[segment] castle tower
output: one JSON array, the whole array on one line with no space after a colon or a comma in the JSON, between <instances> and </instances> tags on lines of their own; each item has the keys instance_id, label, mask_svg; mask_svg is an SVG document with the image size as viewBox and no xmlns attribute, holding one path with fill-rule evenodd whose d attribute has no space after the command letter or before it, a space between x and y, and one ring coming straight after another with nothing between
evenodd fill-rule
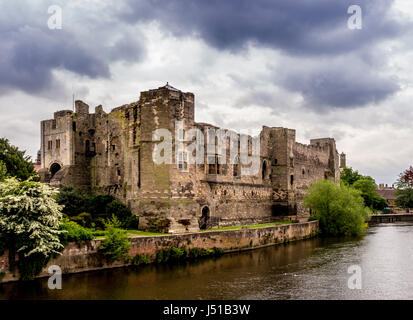
<instances>
[{"instance_id":1,"label":"castle tower","mask_svg":"<svg viewBox=\"0 0 413 320\"><path fill-rule=\"evenodd\" d=\"M343 151L340 155L340 168L344 169L345 167L346 169L346 156L344 152Z\"/></svg>"}]
</instances>

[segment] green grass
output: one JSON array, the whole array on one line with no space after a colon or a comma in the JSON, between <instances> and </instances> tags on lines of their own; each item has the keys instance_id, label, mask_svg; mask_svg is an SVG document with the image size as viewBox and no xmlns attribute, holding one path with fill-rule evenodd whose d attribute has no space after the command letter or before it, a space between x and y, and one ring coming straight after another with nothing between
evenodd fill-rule
<instances>
[{"instance_id":1,"label":"green grass","mask_svg":"<svg viewBox=\"0 0 413 320\"><path fill-rule=\"evenodd\" d=\"M138 235L139 236L159 236L166 235L168 234L162 233L148 232L137 230L126 230L129 237ZM100 235L101 232L100 231L98 236L97 234L94 239L97 240L101 240L105 239L105 237L104 235Z\"/></svg>"},{"instance_id":2,"label":"green grass","mask_svg":"<svg viewBox=\"0 0 413 320\"><path fill-rule=\"evenodd\" d=\"M135 230L127 230L128 234L143 236L157 236L168 235L164 233L147 232L145 231Z\"/></svg>"},{"instance_id":3,"label":"green grass","mask_svg":"<svg viewBox=\"0 0 413 320\"><path fill-rule=\"evenodd\" d=\"M253 229L260 228L271 227L279 225L284 225L293 223L290 221L283 221L281 222L276 222L261 224L252 225L236 226L230 226L226 227L214 228L206 230L203 230L203 232L214 231L233 230L238 230L244 228Z\"/></svg>"}]
</instances>

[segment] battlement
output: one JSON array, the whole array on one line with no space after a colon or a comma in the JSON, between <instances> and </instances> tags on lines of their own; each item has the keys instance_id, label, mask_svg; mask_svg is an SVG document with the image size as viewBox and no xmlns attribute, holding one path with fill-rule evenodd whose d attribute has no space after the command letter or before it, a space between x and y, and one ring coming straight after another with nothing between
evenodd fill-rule
<instances>
[{"instance_id":1,"label":"battlement","mask_svg":"<svg viewBox=\"0 0 413 320\"><path fill-rule=\"evenodd\" d=\"M167 83L164 87L140 92L139 100L119 106L106 113L101 105L94 107L94 113L89 113L89 105L79 99L75 103L75 110L61 110L54 113L54 119L42 121L41 170L42 181L50 182L53 186L73 185L92 192L113 195L128 205L135 214L140 215L140 225L142 229L156 227L160 232L194 231L211 226L218 221L221 226L273 221L286 216L308 216L308 210L302 206L302 200L309 184L322 179L332 179L339 182L339 158L333 138L312 139L309 144L296 143L296 129L263 126L259 136L260 146L260 155L252 155L253 136L248 135L248 157L253 156L259 165L254 173L242 174L248 166L239 161L235 163L231 153L231 135L239 139L243 134L213 125L194 121L195 98L193 93L180 91ZM161 140L153 139L153 133L159 129L168 129L173 139L176 132L176 121L180 121L183 131L198 129L204 134L203 162L194 164L189 162L188 155L192 143L184 143L181 157L173 155L172 163L154 163L153 152ZM226 137L224 142L215 139L209 129L222 130ZM237 157L241 160L243 150L239 147ZM208 150L216 150L213 157L208 156ZM172 151L176 152L176 143L172 140ZM207 163L211 158L216 161Z\"/></svg>"},{"instance_id":2,"label":"battlement","mask_svg":"<svg viewBox=\"0 0 413 320\"><path fill-rule=\"evenodd\" d=\"M73 111L71 110L60 110L62 111L58 111L54 113L54 119L61 118L59 117L69 116L73 114Z\"/></svg>"}]
</instances>

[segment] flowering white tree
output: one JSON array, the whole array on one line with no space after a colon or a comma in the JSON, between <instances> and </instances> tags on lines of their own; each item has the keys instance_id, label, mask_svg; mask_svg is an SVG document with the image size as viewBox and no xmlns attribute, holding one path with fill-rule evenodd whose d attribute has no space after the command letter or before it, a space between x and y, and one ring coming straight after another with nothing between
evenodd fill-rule
<instances>
[{"instance_id":1,"label":"flowering white tree","mask_svg":"<svg viewBox=\"0 0 413 320\"><path fill-rule=\"evenodd\" d=\"M29 180L24 181L20 181L14 178L9 178L0 183L0 232L4 247L10 250L11 265L14 265L14 255L16 251L19 256L18 266L22 279L30 279L40 272L49 259L54 254L58 254L62 251L63 247L59 239L59 227L62 217L62 207L58 205L54 198L58 191L45 184Z\"/></svg>"}]
</instances>

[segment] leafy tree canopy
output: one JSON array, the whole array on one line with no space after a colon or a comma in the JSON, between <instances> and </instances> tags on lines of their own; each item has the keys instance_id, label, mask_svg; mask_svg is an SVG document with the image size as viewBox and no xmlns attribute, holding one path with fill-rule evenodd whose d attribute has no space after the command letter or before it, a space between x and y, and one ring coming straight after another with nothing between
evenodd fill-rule
<instances>
[{"instance_id":1,"label":"leafy tree canopy","mask_svg":"<svg viewBox=\"0 0 413 320\"><path fill-rule=\"evenodd\" d=\"M366 176L362 175L357 171L350 168L344 168L341 174L341 181L346 185L354 188L360 191L362 196L364 200L365 205L369 207L374 210L380 210L384 209L387 205L387 200L376 193L377 187L374 179L370 176Z\"/></svg>"},{"instance_id":2,"label":"leafy tree canopy","mask_svg":"<svg viewBox=\"0 0 413 320\"><path fill-rule=\"evenodd\" d=\"M399 206L405 208L413 208L413 167L411 166L401 173L396 183L397 190L395 192L396 196L395 203Z\"/></svg>"},{"instance_id":3,"label":"leafy tree canopy","mask_svg":"<svg viewBox=\"0 0 413 320\"><path fill-rule=\"evenodd\" d=\"M312 210L315 218L319 220L321 233L324 235L335 236L356 236L362 233L365 227L365 221L369 216L370 212L369 208L365 207L363 199L359 191L344 185L338 185L331 181L327 180L321 180L310 186L310 187L304 199L304 205Z\"/></svg>"},{"instance_id":4,"label":"leafy tree canopy","mask_svg":"<svg viewBox=\"0 0 413 320\"><path fill-rule=\"evenodd\" d=\"M39 181L39 175L34 171L34 167L30 159L30 156L25 155L25 151L21 151L16 147L9 143L8 139L4 138L0 138L0 161L2 161L6 167L8 175L17 178L21 180L26 180L30 178L36 181Z\"/></svg>"}]
</instances>

